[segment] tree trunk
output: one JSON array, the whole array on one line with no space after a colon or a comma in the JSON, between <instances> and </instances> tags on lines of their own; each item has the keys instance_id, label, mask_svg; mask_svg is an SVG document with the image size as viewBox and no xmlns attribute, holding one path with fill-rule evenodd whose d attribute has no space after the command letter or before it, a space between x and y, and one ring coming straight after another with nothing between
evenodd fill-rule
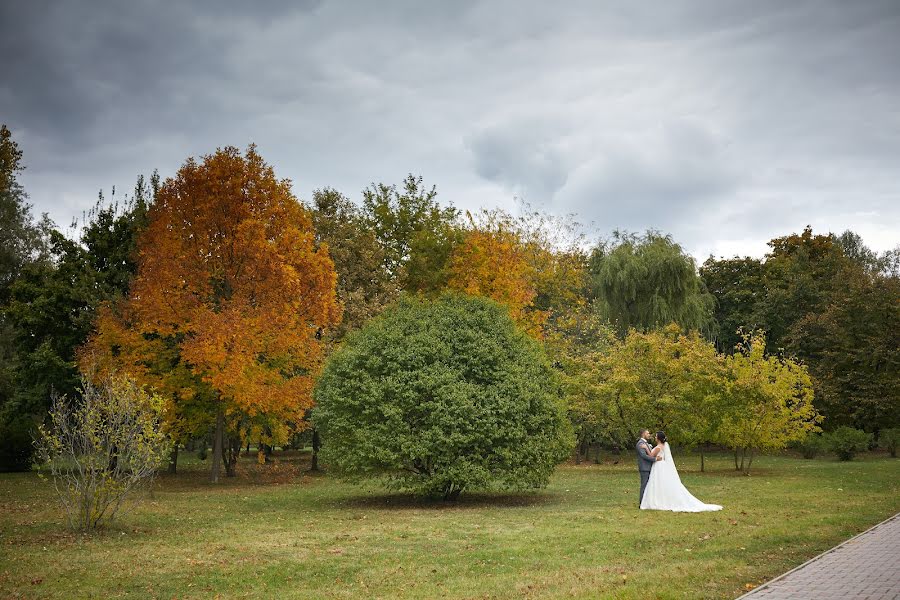
<instances>
[{"instance_id":1,"label":"tree trunk","mask_svg":"<svg viewBox=\"0 0 900 600\"><path fill-rule=\"evenodd\" d=\"M109 458L107 466L107 472L111 473L117 470L118 464L118 459L119 453L117 444L113 444L110 449L109 454Z\"/></svg>"},{"instance_id":2,"label":"tree trunk","mask_svg":"<svg viewBox=\"0 0 900 600\"><path fill-rule=\"evenodd\" d=\"M240 453L241 445L240 438L236 436L235 437L227 436L227 442L223 449L223 457L226 475L228 477L236 477L236 466Z\"/></svg>"},{"instance_id":3,"label":"tree trunk","mask_svg":"<svg viewBox=\"0 0 900 600\"><path fill-rule=\"evenodd\" d=\"M463 488L451 483L444 489L443 500L456 501L463 490Z\"/></svg>"},{"instance_id":4,"label":"tree trunk","mask_svg":"<svg viewBox=\"0 0 900 600\"><path fill-rule=\"evenodd\" d=\"M312 433L312 451L310 471L314 471L315 472L319 471L318 460L318 455L321 444L319 432L316 428L313 428Z\"/></svg>"},{"instance_id":5,"label":"tree trunk","mask_svg":"<svg viewBox=\"0 0 900 600\"><path fill-rule=\"evenodd\" d=\"M705 455L703 447L700 448L701 468L701 472L705 472Z\"/></svg>"},{"instance_id":6,"label":"tree trunk","mask_svg":"<svg viewBox=\"0 0 900 600\"><path fill-rule=\"evenodd\" d=\"M734 450L734 464L735 470L739 470L738 459L738 450L736 447Z\"/></svg>"},{"instance_id":7,"label":"tree trunk","mask_svg":"<svg viewBox=\"0 0 900 600\"><path fill-rule=\"evenodd\" d=\"M219 479L222 458L224 450L223 437L224 439L224 408L220 405L217 410L216 421L213 444L210 479L212 483L218 483Z\"/></svg>"},{"instance_id":8,"label":"tree trunk","mask_svg":"<svg viewBox=\"0 0 900 600\"><path fill-rule=\"evenodd\" d=\"M749 475L750 470L753 460L755 453L754 449L751 449L750 452L749 459L747 463L746 468L744 471L744 475Z\"/></svg>"},{"instance_id":9,"label":"tree trunk","mask_svg":"<svg viewBox=\"0 0 900 600\"><path fill-rule=\"evenodd\" d=\"M173 444L174 445L170 454L168 469L168 473L173 475L177 473L177 465L179 449L179 445L177 442Z\"/></svg>"},{"instance_id":10,"label":"tree trunk","mask_svg":"<svg viewBox=\"0 0 900 600\"><path fill-rule=\"evenodd\" d=\"M745 462L746 456L746 448L742 448L741 450L740 471L744 471Z\"/></svg>"}]
</instances>

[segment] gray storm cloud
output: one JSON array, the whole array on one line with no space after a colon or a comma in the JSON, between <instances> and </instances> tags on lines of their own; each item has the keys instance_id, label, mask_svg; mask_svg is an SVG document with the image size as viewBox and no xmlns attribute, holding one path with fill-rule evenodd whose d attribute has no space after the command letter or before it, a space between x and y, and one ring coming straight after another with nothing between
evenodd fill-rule
<instances>
[{"instance_id":1,"label":"gray storm cloud","mask_svg":"<svg viewBox=\"0 0 900 600\"><path fill-rule=\"evenodd\" d=\"M512 205L513 195L557 213L577 212L601 232L652 227L668 231L701 259L708 253L763 253L767 239L811 224L819 230L855 228L870 245L883 250L900 242L900 109L900 5L892 0L775 2L574 2L557 6L536 2L278 2L261 4L205 1L164 5L151 1L74 3L36 0L0 3L0 119L9 125L25 152L25 185L37 210L64 224L94 202L98 188L129 188L137 174L158 168L166 177L187 157L207 153L219 146L256 144L281 176L291 177L301 198L318 186L335 186L352 197L374 180L396 181L412 170L438 186L441 197L463 208Z\"/></svg>"}]
</instances>

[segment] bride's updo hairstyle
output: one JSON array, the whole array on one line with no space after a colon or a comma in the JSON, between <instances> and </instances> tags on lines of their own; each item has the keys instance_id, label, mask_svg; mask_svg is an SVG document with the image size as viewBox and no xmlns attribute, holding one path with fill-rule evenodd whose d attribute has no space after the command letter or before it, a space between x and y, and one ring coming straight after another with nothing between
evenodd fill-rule
<instances>
[{"instance_id":1,"label":"bride's updo hairstyle","mask_svg":"<svg viewBox=\"0 0 900 600\"><path fill-rule=\"evenodd\" d=\"M667 439L666 434L662 431L657 431L656 436L657 440L661 443L666 443Z\"/></svg>"}]
</instances>

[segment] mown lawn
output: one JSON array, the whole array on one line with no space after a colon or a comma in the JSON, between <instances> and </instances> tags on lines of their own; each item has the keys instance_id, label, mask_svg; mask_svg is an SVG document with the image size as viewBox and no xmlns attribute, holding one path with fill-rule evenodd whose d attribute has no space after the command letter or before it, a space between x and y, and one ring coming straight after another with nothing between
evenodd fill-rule
<instances>
[{"instance_id":1,"label":"mown lawn","mask_svg":"<svg viewBox=\"0 0 900 600\"><path fill-rule=\"evenodd\" d=\"M469 495L456 504L432 504L302 473L305 457L284 456L275 464L258 467L248 458L242 465L240 477L215 487L207 483L197 459L183 461L180 475L160 477L152 496L102 534L78 535L67 531L48 484L31 474L0 475L0 597L61 598L732 598L900 510L900 460L868 455L850 463L782 457L760 457L750 478L733 473L728 455L713 456L704 475L695 456L676 456L686 484L700 499L725 505L722 513L680 514L640 511L636 507L637 472L629 454L617 464L560 467L547 490L529 495Z\"/></svg>"}]
</instances>

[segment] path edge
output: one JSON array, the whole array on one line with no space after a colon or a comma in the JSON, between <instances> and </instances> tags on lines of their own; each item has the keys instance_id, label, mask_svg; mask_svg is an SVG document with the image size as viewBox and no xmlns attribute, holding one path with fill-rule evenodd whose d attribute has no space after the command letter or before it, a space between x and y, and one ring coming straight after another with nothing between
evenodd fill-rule
<instances>
[{"instance_id":1,"label":"path edge","mask_svg":"<svg viewBox=\"0 0 900 600\"><path fill-rule=\"evenodd\" d=\"M898 513L849 538L843 542L817 555L803 563L749 591L734 599L741 600L748 598L753 594L783 579L797 571L835 551L889 522L900 518L900 511Z\"/></svg>"}]
</instances>

